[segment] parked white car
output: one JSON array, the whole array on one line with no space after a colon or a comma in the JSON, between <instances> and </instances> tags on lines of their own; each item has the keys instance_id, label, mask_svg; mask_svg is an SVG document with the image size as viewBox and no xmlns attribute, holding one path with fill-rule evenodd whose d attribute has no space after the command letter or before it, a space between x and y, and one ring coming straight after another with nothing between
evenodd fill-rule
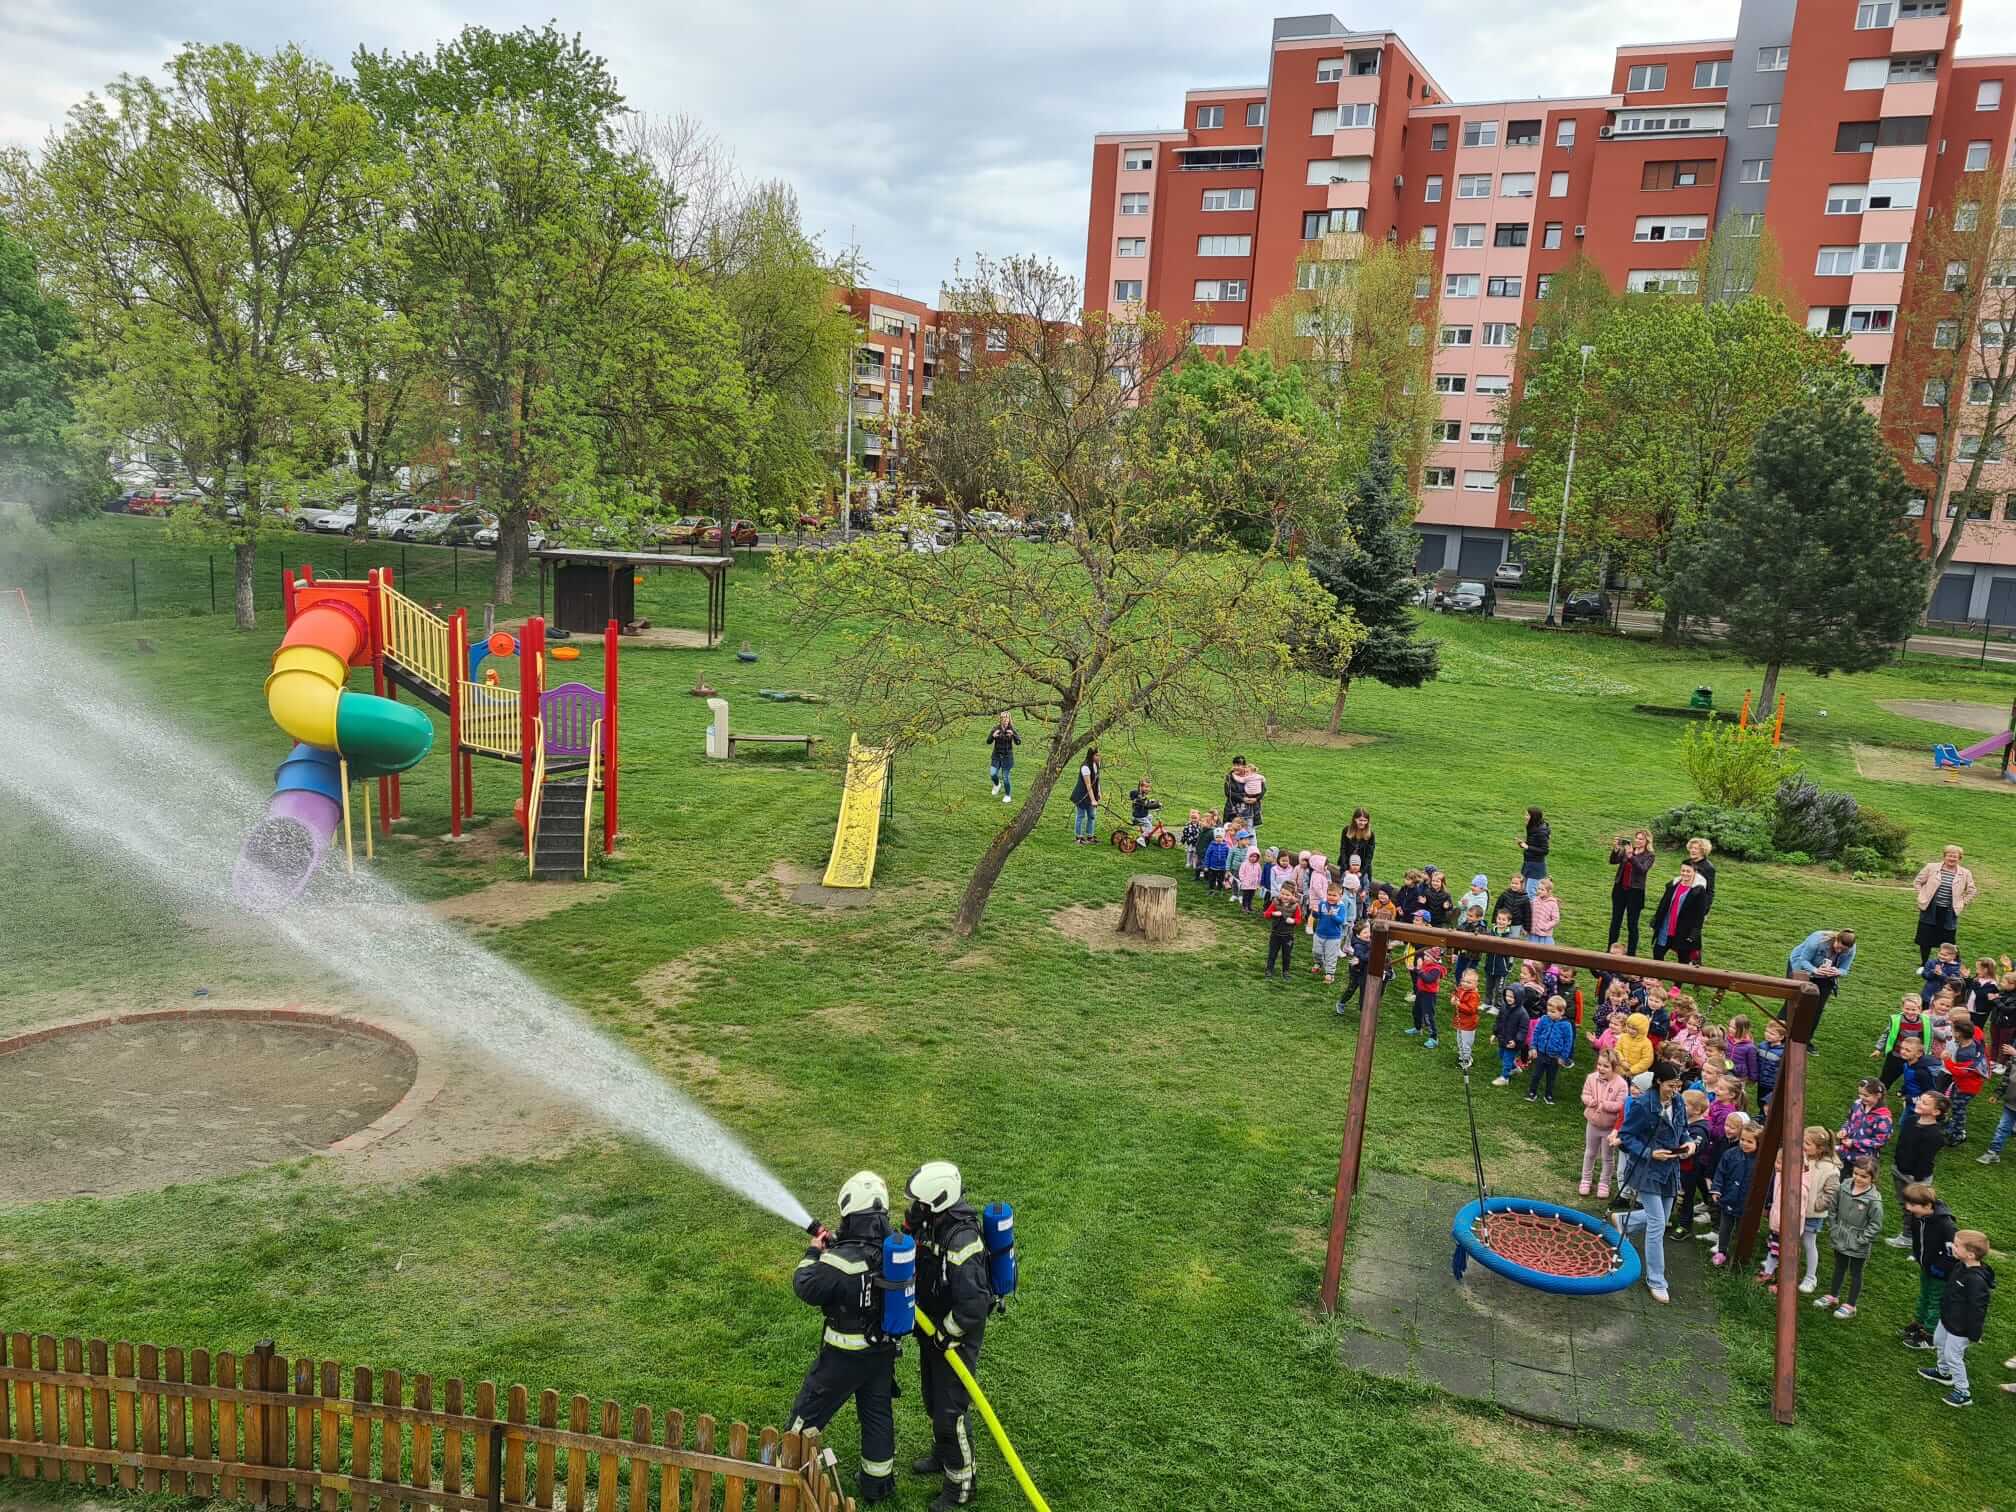
<instances>
[{"instance_id":1,"label":"parked white car","mask_svg":"<svg viewBox=\"0 0 2016 1512\"><path fill-rule=\"evenodd\" d=\"M394 508L385 511L377 517L374 528L377 534L388 539L404 541L423 540L422 529L431 528L429 522L437 518L431 511L415 508Z\"/></svg>"}]
</instances>

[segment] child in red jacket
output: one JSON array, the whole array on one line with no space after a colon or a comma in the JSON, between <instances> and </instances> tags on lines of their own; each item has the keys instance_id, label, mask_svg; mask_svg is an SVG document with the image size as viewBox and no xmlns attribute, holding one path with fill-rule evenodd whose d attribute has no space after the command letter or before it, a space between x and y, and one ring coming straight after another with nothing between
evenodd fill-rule
<instances>
[{"instance_id":1,"label":"child in red jacket","mask_svg":"<svg viewBox=\"0 0 2016 1512\"><path fill-rule=\"evenodd\" d=\"M1431 946L1423 952L1411 971L1414 993L1414 1024L1406 1033L1410 1035L1425 1034L1424 1046L1432 1049L1438 1045L1435 1008L1443 976L1440 946Z\"/></svg>"},{"instance_id":2,"label":"child in red jacket","mask_svg":"<svg viewBox=\"0 0 2016 1512\"><path fill-rule=\"evenodd\" d=\"M1984 1086L1987 1066L1987 1051L1980 1031L1973 1026L1971 1016L1964 1010L1955 1010L1950 1019L1952 1038L1942 1064L1951 1080L1951 1108L1947 1144L1956 1146L1966 1142L1967 1107Z\"/></svg>"}]
</instances>

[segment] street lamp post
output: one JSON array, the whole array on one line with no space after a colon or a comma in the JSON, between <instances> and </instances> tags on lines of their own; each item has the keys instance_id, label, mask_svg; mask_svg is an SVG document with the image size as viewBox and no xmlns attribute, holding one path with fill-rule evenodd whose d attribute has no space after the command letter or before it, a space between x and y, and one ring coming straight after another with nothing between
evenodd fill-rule
<instances>
[{"instance_id":1,"label":"street lamp post","mask_svg":"<svg viewBox=\"0 0 2016 1512\"><path fill-rule=\"evenodd\" d=\"M1564 478L1564 487L1545 622L1550 627L1557 624L1556 612L1561 569L1565 545L1565 534L1579 431L1579 419L1586 379L1587 364L1593 349L1593 345L1585 344L1580 347L1580 366L1577 395L1571 426L1571 441Z\"/></svg>"}]
</instances>

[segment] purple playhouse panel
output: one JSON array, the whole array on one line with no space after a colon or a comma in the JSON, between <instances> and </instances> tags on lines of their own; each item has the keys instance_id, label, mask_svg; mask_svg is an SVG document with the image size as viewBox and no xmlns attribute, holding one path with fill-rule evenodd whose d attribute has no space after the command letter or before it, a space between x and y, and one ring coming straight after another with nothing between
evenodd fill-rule
<instances>
[{"instance_id":1,"label":"purple playhouse panel","mask_svg":"<svg viewBox=\"0 0 2016 1512\"><path fill-rule=\"evenodd\" d=\"M603 693L579 682L562 684L546 692L539 703L544 732L545 751L550 756L585 758L591 753L595 722L605 717L605 699Z\"/></svg>"}]
</instances>

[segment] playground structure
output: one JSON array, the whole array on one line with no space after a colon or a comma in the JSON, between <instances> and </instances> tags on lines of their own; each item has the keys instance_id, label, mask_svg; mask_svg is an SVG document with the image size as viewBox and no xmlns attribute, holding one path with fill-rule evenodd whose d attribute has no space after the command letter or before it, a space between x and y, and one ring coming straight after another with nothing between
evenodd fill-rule
<instances>
[{"instance_id":1,"label":"playground structure","mask_svg":"<svg viewBox=\"0 0 2016 1512\"><path fill-rule=\"evenodd\" d=\"M605 639L604 689L573 682L543 689L544 621L532 618L517 641L501 634L471 648L465 610L445 619L397 591L392 568L374 568L364 580L316 579L312 566L283 572L282 597L287 628L266 683L269 712L296 744L276 771L276 790L265 819L248 835L233 881L239 896L275 907L298 897L326 855L340 823L351 859L351 784L364 783L365 835L370 855L368 783L377 781L379 825L386 833L402 815L400 776L430 754L434 725L421 707L398 702L399 689L449 717L450 833L458 838L473 811L475 756L518 765L521 791L513 812L523 827L528 873L535 878L583 877L588 869L591 805L601 792L604 854L613 848L617 818L618 642L614 623ZM515 654L521 671L517 689L477 676L483 658ZM352 670L370 669L370 694L347 687Z\"/></svg>"},{"instance_id":2,"label":"playground structure","mask_svg":"<svg viewBox=\"0 0 2016 1512\"><path fill-rule=\"evenodd\" d=\"M1950 743L1934 744L1931 748L1934 768L1955 771L1966 768L1992 754L2001 753L2001 774L2004 780L2016 782L2016 773L2012 773L2012 758L2016 758L2016 700L2012 700L2008 728L1964 749L1957 749Z\"/></svg>"},{"instance_id":3,"label":"playground structure","mask_svg":"<svg viewBox=\"0 0 2016 1512\"><path fill-rule=\"evenodd\" d=\"M846 776L832 850L822 884L829 888L865 888L871 886L879 841L879 829L892 797L889 749L862 747L856 734L850 738Z\"/></svg>"},{"instance_id":4,"label":"playground structure","mask_svg":"<svg viewBox=\"0 0 2016 1512\"><path fill-rule=\"evenodd\" d=\"M1397 942L1463 952L1529 959L1595 973L1614 968L1619 958L1610 954L1524 940L1508 940L1380 919L1372 921L1372 948L1367 967L1320 1299L1325 1314L1336 1313L1353 1198L1359 1186L1380 1009L1391 948ZM1779 1157L1780 1251L1788 1256L1798 1251L1803 1208L1800 1189L1808 1049L1819 1010L1819 994L1812 982L1629 957L1631 970L1668 981L1715 990L1718 1000L1731 991L1755 1004L1759 999L1780 1004L1788 1034L1777 1094L1772 1098L1760 1145L1759 1170L1768 1170L1772 1151ZM1798 1313L1802 1297L1795 1287L1784 1285L1776 1298L1775 1362L1772 1410L1775 1421L1790 1425L1796 1418ZM1749 1261L1770 1196L1770 1180L1753 1181L1735 1239L1736 1261ZM1548 1247L1565 1253L1567 1246L1514 1243L1528 1253L1510 1256L1528 1270ZM1480 1251L1464 1244L1460 1233L1483 1214L1465 1206L1452 1227L1459 1245L1481 1260ZM1517 1198L1516 1207L1538 1210L1555 1206ZM1548 1273L1566 1278L1575 1272L1569 1264ZM1482 1247L1504 1253L1488 1241ZM1514 1278L1531 1285L1529 1275Z\"/></svg>"},{"instance_id":5,"label":"playground structure","mask_svg":"<svg viewBox=\"0 0 2016 1512\"><path fill-rule=\"evenodd\" d=\"M1782 694L1778 697L1775 715L1772 720L1771 739L1773 746L1781 745L1787 698ZM1739 717L1738 730L1743 731L1749 729L1751 724L1752 690L1746 689ZM1764 711L1760 709L1755 722L1760 731L1764 723Z\"/></svg>"}]
</instances>

